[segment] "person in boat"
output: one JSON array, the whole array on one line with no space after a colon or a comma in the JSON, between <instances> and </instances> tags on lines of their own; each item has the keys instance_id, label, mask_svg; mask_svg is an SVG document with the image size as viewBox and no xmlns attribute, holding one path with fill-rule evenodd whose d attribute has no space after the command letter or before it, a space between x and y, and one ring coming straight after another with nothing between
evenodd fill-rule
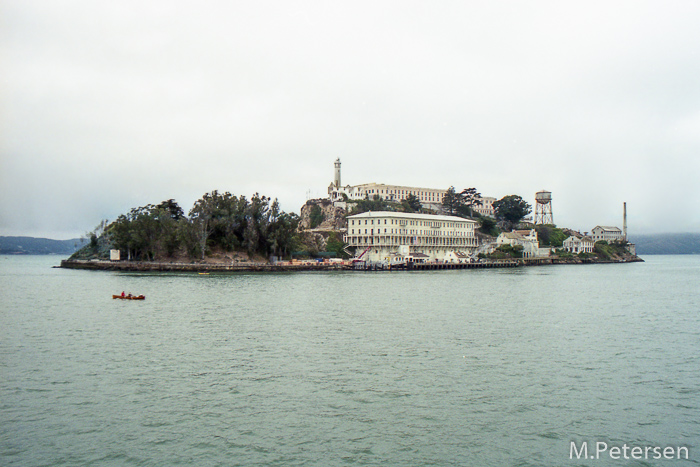
<instances>
[{"instance_id":1,"label":"person in boat","mask_svg":"<svg viewBox=\"0 0 700 467\"><path fill-rule=\"evenodd\" d=\"M122 290L121 297L125 297L125 292L123 291Z\"/></svg>"}]
</instances>

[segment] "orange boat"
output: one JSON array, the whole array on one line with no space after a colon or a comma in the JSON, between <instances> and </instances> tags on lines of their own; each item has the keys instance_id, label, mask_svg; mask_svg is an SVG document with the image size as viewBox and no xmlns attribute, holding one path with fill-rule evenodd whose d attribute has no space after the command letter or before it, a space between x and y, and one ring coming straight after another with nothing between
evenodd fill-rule
<instances>
[{"instance_id":1,"label":"orange boat","mask_svg":"<svg viewBox=\"0 0 700 467\"><path fill-rule=\"evenodd\" d=\"M140 295L136 296L130 294L125 296L119 295L112 295L113 299L117 299L136 300L144 300L145 296L144 295Z\"/></svg>"}]
</instances>

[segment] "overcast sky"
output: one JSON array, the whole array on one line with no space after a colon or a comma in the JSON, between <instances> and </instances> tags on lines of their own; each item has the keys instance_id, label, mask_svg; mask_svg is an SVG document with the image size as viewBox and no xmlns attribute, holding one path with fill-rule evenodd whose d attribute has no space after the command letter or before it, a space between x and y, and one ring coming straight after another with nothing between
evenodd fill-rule
<instances>
[{"instance_id":1,"label":"overcast sky","mask_svg":"<svg viewBox=\"0 0 700 467\"><path fill-rule=\"evenodd\" d=\"M485 196L521 195L533 205L535 191L551 190L556 224L587 231L596 225L622 225L622 201L628 202L630 233L700 231L700 1L488 1L186 1L0 0L0 234L72 238L92 229L102 219L112 219L134 207L174 198L187 212L197 198L214 189L249 196L256 192L278 198L284 210L297 212L308 197L326 196L336 157L342 158L342 184L381 183L437 188L476 188Z\"/></svg>"}]
</instances>

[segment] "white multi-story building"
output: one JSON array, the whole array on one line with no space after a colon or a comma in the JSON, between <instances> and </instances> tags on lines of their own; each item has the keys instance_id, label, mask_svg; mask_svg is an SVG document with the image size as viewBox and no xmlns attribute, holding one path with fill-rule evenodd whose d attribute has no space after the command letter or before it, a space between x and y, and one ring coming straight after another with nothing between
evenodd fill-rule
<instances>
[{"instance_id":1,"label":"white multi-story building","mask_svg":"<svg viewBox=\"0 0 700 467\"><path fill-rule=\"evenodd\" d=\"M530 230L514 230L511 232L503 232L496 238L496 245L500 246L501 245L507 244L512 246L519 245L523 247L523 257L530 258L541 256L539 246L539 242L536 230L532 229Z\"/></svg>"},{"instance_id":2,"label":"white multi-story building","mask_svg":"<svg viewBox=\"0 0 700 467\"><path fill-rule=\"evenodd\" d=\"M410 195L417 197L423 206L434 209L439 209L447 190L443 189L426 188L397 185L392 185L373 183L341 186L341 163L339 158L334 163L335 167L334 180L328 187L329 199L335 203L341 203L346 199L351 200L372 199L376 196L388 201L400 202ZM474 211L486 216L494 217L493 203L497 198L483 197L481 206L475 206Z\"/></svg>"},{"instance_id":3,"label":"white multi-story building","mask_svg":"<svg viewBox=\"0 0 700 467\"><path fill-rule=\"evenodd\" d=\"M377 196L388 201L394 201L399 202L405 199L411 194L417 197L423 205L430 204L441 204L444 196L447 190L404 186L380 184L376 183L370 183L358 185L341 187L337 188L332 184L329 188L329 196L332 201L343 201L343 193L351 200L360 200L368 197L371 199Z\"/></svg>"},{"instance_id":4,"label":"white multi-story building","mask_svg":"<svg viewBox=\"0 0 700 467\"><path fill-rule=\"evenodd\" d=\"M594 241L590 237L582 235L572 235L563 241L563 250L573 253L592 253L594 250Z\"/></svg>"},{"instance_id":5,"label":"white multi-story building","mask_svg":"<svg viewBox=\"0 0 700 467\"><path fill-rule=\"evenodd\" d=\"M449 261L458 262L466 260L467 256L473 252L477 245L475 233L476 221L458 217L422 214L379 211L347 216L347 233L344 239L349 246L356 247L356 255L363 260L374 261L385 261L389 263L402 262Z\"/></svg>"},{"instance_id":6,"label":"white multi-story building","mask_svg":"<svg viewBox=\"0 0 700 467\"><path fill-rule=\"evenodd\" d=\"M594 242L601 241L603 240L608 242L612 241L616 241L623 240L624 236L622 230L617 227L605 226L595 226L591 231L591 237Z\"/></svg>"}]
</instances>

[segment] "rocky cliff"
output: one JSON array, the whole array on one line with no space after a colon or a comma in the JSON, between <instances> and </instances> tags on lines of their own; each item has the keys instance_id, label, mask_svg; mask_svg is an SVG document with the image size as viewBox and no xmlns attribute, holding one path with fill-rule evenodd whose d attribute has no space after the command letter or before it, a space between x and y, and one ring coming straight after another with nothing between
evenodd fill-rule
<instances>
[{"instance_id":1,"label":"rocky cliff","mask_svg":"<svg viewBox=\"0 0 700 467\"><path fill-rule=\"evenodd\" d=\"M327 199L314 199L307 202L301 209L300 214L301 221L299 226L303 229L336 230L346 229L345 213L344 209L333 205L331 201Z\"/></svg>"}]
</instances>

